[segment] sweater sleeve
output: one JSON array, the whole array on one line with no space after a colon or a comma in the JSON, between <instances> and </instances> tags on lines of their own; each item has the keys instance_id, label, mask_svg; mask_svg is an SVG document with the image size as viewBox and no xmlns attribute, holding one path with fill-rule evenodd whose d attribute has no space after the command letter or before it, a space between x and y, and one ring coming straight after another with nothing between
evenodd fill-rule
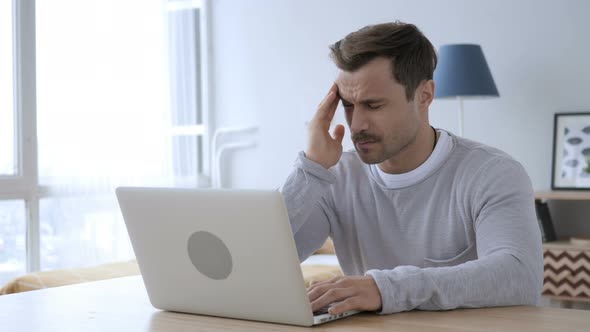
<instances>
[{"instance_id":1,"label":"sweater sleeve","mask_svg":"<svg viewBox=\"0 0 590 332\"><path fill-rule=\"evenodd\" d=\"M298 252L300 261L304 260L323 245L330 233L330 226L329 219L335 215L325 198L336 176L324 167L306 158L304 153L300 152L295 162L294 169L280 189L285 201L293 234Z\"/></svg>"},{"instance_id":2,"label":"sweater sleeve","mask_svg":"<svg viewBox=\"0 0 590 332\"><path fill-rule=\"evenodd\" d=\"M520 164L510 159L503 158L499 160L493 160L482 167L472 185L466 191L470 204L476 238L477 259L454 266L420 268L413 266L399 266L391 270L370 270L365 273L373 277L380 291L383 303L381 313L385 314L415 309L428 310L448 310L462 307L467 308L516 305L538 305L542 288L543 268L541 238L535 215L533 190L528 176Z\"/></svg>"}]
</instances>

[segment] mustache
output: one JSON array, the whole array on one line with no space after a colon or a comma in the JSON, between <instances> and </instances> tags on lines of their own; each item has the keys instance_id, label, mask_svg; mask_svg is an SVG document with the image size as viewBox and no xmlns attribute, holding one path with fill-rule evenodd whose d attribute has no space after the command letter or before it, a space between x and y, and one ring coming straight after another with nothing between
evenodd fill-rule
<instances>
[{"instance_id":1,"label":"mustache","mask_svg":"<svg viewBox=\"0 0 590 332\"><path fill-rule=\"evenodd\" d=\"M361 142L368 141L380 141L380 139L379 137L368 133L362 132L351 135L351 138L354 143L361 141Z\"/></svg>"}]
</instances>

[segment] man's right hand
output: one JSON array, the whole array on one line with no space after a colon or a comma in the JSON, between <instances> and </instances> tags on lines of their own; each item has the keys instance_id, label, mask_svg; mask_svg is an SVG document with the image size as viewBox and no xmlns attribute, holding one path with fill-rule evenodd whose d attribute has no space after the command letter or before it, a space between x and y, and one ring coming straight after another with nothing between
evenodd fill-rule
<instances>
[{"instance_id":1,"label":"man's right hand","mask_svg":"<svg viewBox=\"0 0 590 332\"><path fill-rule=\"evenodd\" d=\"M343 151L342 142L345 131L344 125L338 124L335 128L331 136L329 132L330 125L335 113L339 101L337 85L334 83L324 100L319 104L318 109L310 123L308 128L309 134L308 146L305 152L307 158L319 164L328 169L336 164L339 160Z\"/></svg>"}]
</instances>

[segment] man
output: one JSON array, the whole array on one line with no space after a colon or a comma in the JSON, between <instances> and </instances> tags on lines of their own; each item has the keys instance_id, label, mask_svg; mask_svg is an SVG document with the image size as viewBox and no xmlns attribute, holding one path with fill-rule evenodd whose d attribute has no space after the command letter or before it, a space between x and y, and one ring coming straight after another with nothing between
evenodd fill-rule
<instances>
[{"instance_id":1,"label":"man","mask_svg":"<svg viewBox=\"0 0 590 332\"><path fill-rule=\"evenodd\" d=\"M543 277L540 232L536 221L532 185L523 167L508 155L495 149L429 126L428 109L434 94L433 72L437 61L433 46L414 25L397 22L364 27L331 46L332 58L341 71L310 123L308 148L298 156L294 170L281 189L285 199L300 259L304 260L323 244L329 236L333 239L337 256L345 276L314 284L308 291L313 311L332 303L329 313L336 314L350 310L374 310L384 314L415 309L428 310L444 310L452 308L538 304ZM341 152L345 128L338 124L330 136L329 127L341 100L356 151Z\"/></svg>"}]
</instances>

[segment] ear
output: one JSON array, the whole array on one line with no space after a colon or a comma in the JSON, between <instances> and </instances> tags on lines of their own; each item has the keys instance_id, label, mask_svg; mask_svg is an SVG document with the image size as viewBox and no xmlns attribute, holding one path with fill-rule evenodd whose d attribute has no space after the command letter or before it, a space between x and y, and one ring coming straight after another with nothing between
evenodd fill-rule
<instances>
[{"instance_id":1,"label":"ear","mask_svg":"<svg viewBox=\"0 0 590 332\"><path fill-rule=\"evenodd\" d=\"M431 103L434 97L434 93L435 85L433 80L425 80L419 85L418 94L414 97L417 99L420 109L427 109Z\"/></svg>"}]
</instances>

